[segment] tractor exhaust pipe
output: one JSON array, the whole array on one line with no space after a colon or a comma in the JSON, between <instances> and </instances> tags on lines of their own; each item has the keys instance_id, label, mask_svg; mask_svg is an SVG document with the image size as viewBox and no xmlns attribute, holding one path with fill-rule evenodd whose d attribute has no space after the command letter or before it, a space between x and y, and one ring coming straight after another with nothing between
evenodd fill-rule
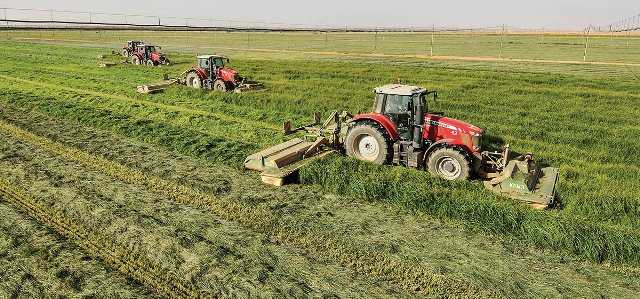
<instances>
[{"instance_id":1,"label":"tractor exhaust pipe","mask_svg":"<svg viewBox=\"0 0 640 299\"><path fill-rule=\"evenodd\" d=\"M413 143L413 148L418 149L422 149L422 133L424 122L424 108L422 99L418 98L417 102L414 102L414 111L415 109L413 124L414 122Z\"/></svg>"}]
</instances>

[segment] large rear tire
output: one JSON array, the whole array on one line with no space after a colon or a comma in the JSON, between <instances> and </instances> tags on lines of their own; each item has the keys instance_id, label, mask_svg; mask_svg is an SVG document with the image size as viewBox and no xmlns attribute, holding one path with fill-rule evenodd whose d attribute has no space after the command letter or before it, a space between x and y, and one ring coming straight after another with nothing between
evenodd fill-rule
<instances>
[{"instance_id":1,"label":"large rear tire","mask_svg":"<svg viewBox=\"0 0 640 299\"><path fill-rule=\"evenodd\" d=\"M138 56L134 55L132 57L132 64L136 65L140 65L141 63L141 62Z\"/></svg>"},{"instance_id":2,"label":"large rear tire","mask_svg":"<svg viewBox=\"0 0 640 299\"><path fill-rule=\"evenodd\" d=\"M446 180L467 180L471 174L471 162L463 153L458 150L447 148L440 148L432 152L429 156L427 162L427 168L430 173Z\"/></svg>"},{"instance_id":3,"label":"large rear tire","mask_svg":"<svg viewBox=\"0 0 640 299\"><path fill-rule=\"evenodd\" d=\"M381 165L389 162L392 156L392 146L391 141L385 130L375 123L362 123L352 128L347 134L345 142L345 149L348 156L361 160Z\"/></svg>"},{"instance_id":4,"label":"large rear tire","mask_svg":"<svg viewBox=\"0 0 640 299\"><path fill-rule=\"evenodd\" d=\"M214 82L214 90L216 91L225 92L227 91L227 87L225 82L219 79Z\"/></svg>"},{"instance_id":5,"label":"large rear tire","mask_svg":"<svg viewBox=\"0 0 640 299\"><path fill-rule=\"evenodd\" d=\"M200 89L202 88L202 82L200 78L196 72L194 71L190 71L186 76L186 85L193 88Z\"/></svg>"}]
</instances>

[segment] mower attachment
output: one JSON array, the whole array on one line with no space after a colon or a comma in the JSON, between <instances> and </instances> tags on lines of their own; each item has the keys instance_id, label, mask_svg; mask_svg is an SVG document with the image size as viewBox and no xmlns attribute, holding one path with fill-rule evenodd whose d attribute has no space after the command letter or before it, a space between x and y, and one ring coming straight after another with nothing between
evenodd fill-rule
<instances>
[{"instance_id":1,"label":"mower attachment","mask_svg":"<svg viewBox=\"0 0 640 299\"><path fill-rule=\"evenodd\" d=\"M240 84L232 90L236 93L241 93L245 92L262 90L265 88L263 83L250 81L248 81Z\"/></svg>"},{"instance_id":2,"label":"mower attachment","mask_svg":"<svg viewBox=\"0 0 640 299\"><path fill-rule=\"evenodd\" d=\"M296 138L269 148L255 154L249 156L245 159L244 166L248 169L262 171L261 176L262 182L277 186L281 186L286 183L286 179L297 172L302 167L312 161L327 155L334 151L326 147L328 140L323 137L317 137L315 141L306 141L301 138Z\"/></svg>"},{"instance_id":3,"label":"mower attachment","mask_svg":"<svg viewBox=\"0 0 640 299\"><path fill-rule=\"evenodd\" d=\"M137 92L139 93L148 94L158 92L163 90L174 84L179 83L180 79L172 79L170 80L166 80L162 82L154 84L137 86Z\"/></svg>"},{"instance_id":4,"label":"mower attachment","mask_svg":"<svg viewBox=\"0 0 640 299\"><path fill-rule=\"evenodd\" d=\"M510 198L527 202L534 208L543 209L553 204L559 175L559 168L548 167L540 169L536 165L531 154L527 154L516 159L509 161L504 168L491 179L484 182L485 187L490 190Z\"/></svg>"}]
</instances>

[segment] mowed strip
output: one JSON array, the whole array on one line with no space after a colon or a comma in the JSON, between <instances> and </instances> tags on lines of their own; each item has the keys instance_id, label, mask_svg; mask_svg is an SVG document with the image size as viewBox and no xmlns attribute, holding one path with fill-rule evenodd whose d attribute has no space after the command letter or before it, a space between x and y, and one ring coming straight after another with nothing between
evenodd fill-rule
<instances>
[{"instance_id":1,"label":"mowed strip","mask_svg":"<svg viewBox=\"0 0 640 299\"><path fill-rule=\"evenodd\" d=\"M91 255L99 257L105 262L122 273L129 276L163 296L170 298L197 298L197 292L180 283L155 274L152 270L153 266L141 257L132 256L127 249L117 245L101 234L90 230L74 222L63 213L45 205L22 190L13 186L8 182L0 178L0 197L6 201L15 205L37 220L71 241Z\"/></svg>"},{"instance_id":2,"label":"mowed strip","mask_svg":"<svg viewBox=\"0 0 640 299\"><path fill-rule=\"evenodd\" d=\"M416 269L413 263L397 256L391 256L384 253L372 254L369 250L357 245L355 240L344 239L330 231L320 231L309 227L307 223L293 217L285 217L262 206L244 205L232 199L217 197L191 189L185 186L153 176L149 176L118 163L58 144L47 139L25 131L0 120L0 131L23 142L41 147L65 158L106 174L124 182L143 186L160 193L181 203L203 207L225 220L234 221L267 234L287 245L306 249L351 269L357 273L388 280L394 285L410 293L423 294L443 294L447 292L473 297L477 294L486 293L464 282L431 272L427 269Z\"/></svg>"},{"instance_id":3,"label":"mowed strip","mask_svg":"<svg viewBox=\"0 0 640 299\"><path fill-rule=\"evenodd\" d=\"M201 207L205 207L217 213L231 212L235 215L240 215L241 219L246 219L249 215L246 208L239 204L235 204L231 202L222 202L211 195L206 193L197 191L183 185L154 176L147 175L141 171L137 170L101 157L92 155L77 149L69 148L43 137L30 133L3 121L0 121L0 130L19 140L45 149L66 159L78 162L87 167L94 170L99 171L113 178L126 183L141 185L155 192L160 193L178 202L195 205Z\"/></svg>"}]
</instances>

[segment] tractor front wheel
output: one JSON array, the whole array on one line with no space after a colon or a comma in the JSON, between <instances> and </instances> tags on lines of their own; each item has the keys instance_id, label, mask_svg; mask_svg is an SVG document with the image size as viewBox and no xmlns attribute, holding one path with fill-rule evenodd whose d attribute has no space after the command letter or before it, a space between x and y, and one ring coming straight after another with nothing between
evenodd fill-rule
<instances>
[{"instance_id":1,"label":"tractor front wheel","mask_svg":"<svg viewBox=\"0 0 640 299\"><path fill-rule=\"evenodd\" d=\"M153 66L151 67L155 66L155 64L150 58L148 61L147 59L146 65L149 66Z\"/></svg>"},{"instance_id":2,"label":"tractor front wheel","mask_svg":"<svg viewBox=\"0 0 640 299\"><path fill-rule=\"evenodd\" d=\"M132 58L132 64L136 65L140 65L141 63L140 58L134 55Z\"/></svg>"},{"instance_id":3,"label":"tractor front wheel","mask_svg":"<svg viewBox=\"0 0 640 299\"><path fill-rule=\"evenodd\" d=\"M198 75L195 71L190 71L186 76L186 85L193 88L200 89L202 85L202 82Z\"/></svg>"},{"instance_id":4,"label":"tractor front wheel","mask_svg":"<svg viewBox=\"0 0 640 299\"><path fill-rule=\"evenodd\" d=\"M464 154L457 150L449 148L441 148L432 152L429 156L427 163L427 169L431 174L442 178L446 180L465 180L469 178L471 173L471 163L469 160Z\"/></svg>"},{"instance_id":5,"label":"tractor front wheel","mask_svg":"<svg viewBox=\"0 0 640 299\"><path fill-rule=\"evenodd\" d=\"M216 80L214 83L214 90L216 91L225 92L227 91L227 87L225 82L221 80Z\"/></svg>"},{"instance_id":6,"label":"tractor front wheel","mask_svg":"<svg viewBox=\"0 0 640 299\"><path fill-rule=\"evenodd\" d=\"M127 49L123 49L121 53L122 56L126 58L130 57L129 56L129 51Z\"/></svg>"},{"instance_id":7,"label":"tractor front wheel","mask_svg":"<svg viewBox=\"0 0 640 299\"><path fill-rule=\"evenodd\" d=\"M385 130L376 124L370 123L363 123L352 128L347 134L345 142L345 149L348 156L364 161L370 162L381 165L389 162L391 157L392 151L391 144Z\"/></svg>"}]
</instances>

